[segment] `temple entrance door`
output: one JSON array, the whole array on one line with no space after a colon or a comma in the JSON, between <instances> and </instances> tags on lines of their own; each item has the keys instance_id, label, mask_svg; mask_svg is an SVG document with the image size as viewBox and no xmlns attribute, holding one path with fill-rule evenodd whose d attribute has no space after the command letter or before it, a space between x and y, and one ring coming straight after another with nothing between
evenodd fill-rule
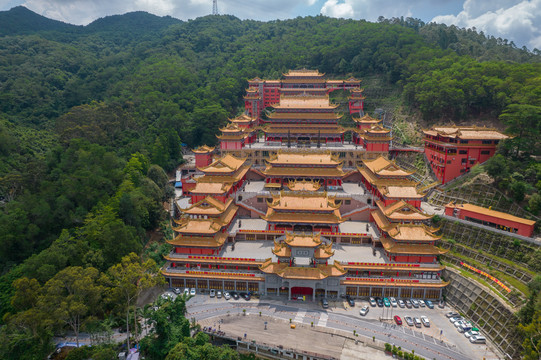
<instances>
[{"instance_id":1,"label":"temple entrance door","mask_svg":"<svg viewBox=\"0 0 541 360\"><path fill-rule=\"evenodd\" d=\"M312 300L313 290L313 288L309 287L292 287L291 290L291 294L292 300L295 299L303 299L303 297L307 300Z\"/></svg>"},{"instance_id":2,"label":"temple entrance door","mask_svg":"<svg viewBox=\"0 0 541 360\"><path fill-rule=\"evenodd\" d=\"M298 137L297 140L298 147L309 147L311 143L310 138L308 137Z\"/></svg>"},{"instance_id":3,"label":"temple entrance door","mask_svg":"<svg viewBox=\"0 0 541 360\"><path fill-rule=\"evenodd\" d=\"M312 232L313 229L311 225L295 225L293 229L293 231L298 232Z\"/></svg>"}]
</instances>

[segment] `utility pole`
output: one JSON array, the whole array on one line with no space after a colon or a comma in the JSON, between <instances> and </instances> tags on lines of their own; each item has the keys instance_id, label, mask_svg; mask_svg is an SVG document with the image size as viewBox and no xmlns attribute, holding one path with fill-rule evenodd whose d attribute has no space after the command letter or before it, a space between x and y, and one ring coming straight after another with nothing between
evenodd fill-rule
<instances>
[{"instance_id":1,"label":"utility pole","mask_svg":"<svg viewBox=\"0 0 541 360\"><path fill-rule=\"evenodd\" d=\"M218 15L218 9L217 0L213 0L213 4L212 15Z\"/></svg>"}]
</instances>

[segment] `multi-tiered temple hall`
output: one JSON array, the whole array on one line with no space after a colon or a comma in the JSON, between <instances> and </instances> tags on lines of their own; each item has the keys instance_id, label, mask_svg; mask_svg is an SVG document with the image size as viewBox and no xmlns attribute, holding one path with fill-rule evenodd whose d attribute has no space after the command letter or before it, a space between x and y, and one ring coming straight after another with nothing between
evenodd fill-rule
<instances>
[{"instance_id":1,"label":"multi-tiered temple hall","mask_svg":"<svg viewBox=\"0 0 541 360\"><path fill-rule=\"evenodd\" d=\"M184 167L182 182L183 196L175 201L174 237L168 241L174 247L162 272L171 286L246 291L268 296L311 299L348 295L356 297L385 296L439 299L446 284L440 277L443 268L437 257L445 251L437 247L439 229L431 227L431 216L421 210L420 205L425 196L413 176L388 158L393 135L379 120L364 115L362 90L358 79L332 80L313 70L293 70L278 80L251 79L245 98L245 114L229 121L218 136L219 144L215 147L204 146L194 150L195 162ZM346 110L353 116L355 126L342 127L339 106L330 100L330 93L338 89L350 92Z\"/></svg>"}]
</instances>

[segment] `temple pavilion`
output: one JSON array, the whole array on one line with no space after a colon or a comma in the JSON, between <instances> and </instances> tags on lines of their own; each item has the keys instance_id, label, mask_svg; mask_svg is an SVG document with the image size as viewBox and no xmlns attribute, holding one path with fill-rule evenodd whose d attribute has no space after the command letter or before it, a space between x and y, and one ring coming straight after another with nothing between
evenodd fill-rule
<instances>
[{"instance_id":1,"label":"temple pavilion","mask_svg":"<svg viewBox=\"0 0 541 360\"><path fill-rule=\"evenodd\" d=\"M265 176L267 183L271 183L282 184L291 180L299 180L316 181L325 187L330 186L340 186L343 178L350 173L343 170L343 162L329 151L325 150L304 151L283 149L272 155L266 160L266 167L262 172Z\"/></svg>"},{"instance_id":2,"label":"temple pavilion","mask_svg":"<svg viewBox=\"0 0 541 360\"><path fill-rule=\"evenodd\" d=\"M421 202L425 195L417 190L417 183L410 178L413 172L406 171L401 168L392 161L381 156L373 160L363 160L363 165L357 168L362 177L362 181L366 188L386 205L402 200L407 202L416 207L420 207Z\"/></svg>"},{"instance_id":3,"label":"temple pavilion","mask_svg":"<svg viewBox=\"0 0 541 360\"><path fill-rule=\"evenodd\" d=\"M268 258L259 268L263 273L267 274L266 293L278 295L281 289L287 289L289 298L315 299L317 295L338 294L339 290L339 278L347 273L338 260L329 265L329 260L333 255L332 242L327 239L322 238L320 233L294 233L286 231L285 236L274 241L272 252L277 259Z\"/></svg>"},{"instance_id":4,"label":"temple pavilion","mask_svg":"<svg viewBox=\"0 0 541 360\"><path fill-rule=\"evenodd\" d=\"M225 203L232 194L241 187L245 180L250 167L246 160L238 158L228 154L207 165L197 168L205 175L194 178L196 184L187 192L191 197L192 202L196 202L209 196L211 196Z\"/></svg>"},{"instance_id":5,"label":"temple pavilion","mask_svg":"<svg viewBox=\"0 0 541 360\"><path fill-rule=\"evenodd\" d=\"M173 229L175 236L173 240L167 242L174 246L174 253L191 254L218 254L225 242L228 235L227 230L231 222L236 215L238 208L231 197L224 203L209 196L185 209L180 209L183 214L180 219L175 219Z\"/></svg>"},{"instance_id":6,"label":"temple pavilion","mask_svg":"<svg viewBox=\"0 0 541 360\"><path fill-rule=\"evenodd\" d=\"M341 201L329 195L325 192L315 192L305 191L296 192L280 191L282 192L272 194L272 198L268 202L268 209L266 214L262 218L268 223L268 230L281 230L308 231L312 232L323 231L334 232L338 230L338 225L345 221L340 214Z\"/></svg>"}]
</instances>

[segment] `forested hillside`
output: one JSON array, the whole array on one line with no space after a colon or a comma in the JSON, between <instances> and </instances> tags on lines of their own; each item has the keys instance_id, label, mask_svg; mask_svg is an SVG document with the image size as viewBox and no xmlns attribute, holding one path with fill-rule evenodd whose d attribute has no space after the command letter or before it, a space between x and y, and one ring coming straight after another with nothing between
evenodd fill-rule
<instances>
[{"instance_id":1,"label":"forested hillside","mask_svg":"<svg viewBox=\"0 0 541 360\"><path fill-rule=\"evenodd\" d=\"M315 68L331 77L376 76L403 93L401 101L408 112L428 123L459 121L480 124L501 121L516 137L507 144L500 164L508 173L499 173L498 182L511 186L515 180L525 183L530 195L541 189L541 167L529 155L540 155L541 77L541 56L498 39L487 37L474 31L423 23L414 19L380 19L380 23L328 18L320 16L268 22L243 21L231 16L208 16L185 22L140 12L100 19L85 27L49 20L20 7L0 14L0 273L0 315L8 314L0 340L0 357L8 359L12 350L45 353L52 334L65 326L59 321L42 321L49 314L29 312L32 307L12 301L15 280L24 276L37 281L33 286L42 288L61 271L74 267L91 267L104 276L111 276L111 269L132 251L140 254L148 239L147 232L157 228L166 217L162 203L171 193L165 172L172 171L182 160L181 143L189 147L215 143L217 130L229 118L243 111L242 97L250 77L279 78L287 69ZM107 315L122 318L125 305L110 297L98 313L85 313L83 317L102 319ZM527 178L514 179L512 168L528 168ZM17 291L25 291L24 282L18 282Z\"/></svg>"}]
</instances>

